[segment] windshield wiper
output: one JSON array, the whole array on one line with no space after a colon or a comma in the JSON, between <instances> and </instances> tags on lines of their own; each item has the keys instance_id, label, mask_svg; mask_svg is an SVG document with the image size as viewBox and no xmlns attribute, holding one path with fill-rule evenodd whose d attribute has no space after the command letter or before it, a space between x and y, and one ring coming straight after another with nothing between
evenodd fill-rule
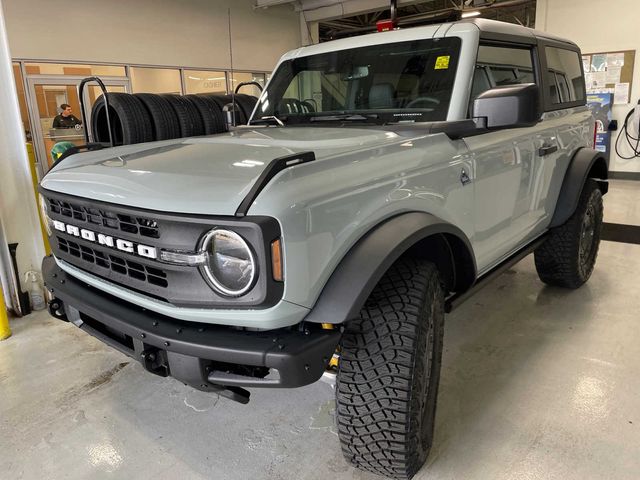
<instances>
[{"instance_id":1,"label":"windshield wiper","mask_svg":"<svg viewBox=\"0 0 640 480\"><path fill-rule=\"evenodd\" d=\"M378 114L340 114L336 115L316 116L311 116L309 119L310 122L335 121L363 121L374 120L379 118Z\"/></svg>"},{"instance_id":2,"label":"windshield wiper","mask_svg":"<svg viewBox=\"0 0 640 480\"><path fill-rule=\"evenodd\" d=\"M252 120L251 119L250 125L259 124L270 123L274 123L278 125L279 126L283 126L285 125L286 117L283 117L283 119L281 119L274 115L270 115L272 116L264 116L260 118Z\"/></svg>"}]
</instances>

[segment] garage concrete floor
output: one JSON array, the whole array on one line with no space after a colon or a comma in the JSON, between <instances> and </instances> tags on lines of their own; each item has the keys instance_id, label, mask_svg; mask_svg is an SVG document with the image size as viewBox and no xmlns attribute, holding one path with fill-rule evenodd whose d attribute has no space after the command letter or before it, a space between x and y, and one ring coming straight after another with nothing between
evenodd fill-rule
<instances>
[{"instance_id":1,"label":"garage concrete floor","mask_svg":"<svg viewBox=\"0 0 640 480\"><path fill-rule=\"evenodd\" d=\"M546 287L537 279L531 255L447 317L444 354L435 444L428 462L415 479L638 479L640 472L640 296L636 290L640 268L640 245L603 242L594 275L586 286L574 292ZM321 382L298 390L253 390L251 404L244 406L146 373L139 364L76 329L41 312L12 322L14 336L0 344L0 478L13 479L175 479L380 479L353 469L343 461L334 427L332 386ZM629 202L640 186L618 195Z\"/></svg>"}]
</instances>

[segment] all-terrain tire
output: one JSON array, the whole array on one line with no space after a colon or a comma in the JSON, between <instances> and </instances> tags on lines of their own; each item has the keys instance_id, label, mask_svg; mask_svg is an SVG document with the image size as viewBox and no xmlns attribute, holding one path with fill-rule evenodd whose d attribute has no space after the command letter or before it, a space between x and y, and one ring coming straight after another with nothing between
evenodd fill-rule
<instances>
[{"instance_id":1,"label":"all-terrain tire","mask_svg":"<svg viewBox=\"0 0 640 480\"><path fill-rule=\"evenodd\" d=\"M222 95L207 93L201 93L196 95L198 96L206 98L215 104L219 110L222 118L223 124L223 132L228 131L228 127L226 119L226 115L224 111L224 107L226 103L222 97Z\"/></svg>"},{"instance_id":2,"label":"all-terrain tire","mask_svg":"<svg viewBox=\"0 0 640 480\"><path fill-rule=\"evenodd\" d=\"M148 142L153 140L153 129L150 115L138 98L131 94L115 92L108 92L109 116L115 146ZM107 112L103 94L95 102L92 108L91 121L92 137L95 142L105 143L109 142L109 130L107 126Z\"/></svg>"},{"instance_id":3,"label":"all-terrain tire","mask_svg":"<svg viewBox=\"0 0 640 480\"><path fill-rule=\"evenodd\" d=\"M245 94L236 94L235 97L236 102L242 110L247 123L257 103L257 97Z\"/></svg>"},{"instance_id":4,"label":"all-terrain tire","mask_svg":"<svg viewBox=\"0 0 640 480\"><path fill-rule=\"evenodd\" d=\"M202 120L204 129L204 134L207 135L215 134L224 132L224 118L221 110L216 102L205 96L195 95L187 95L183 97L192 102L198 111Z\"/></svg>"},{"instance_id":5,"label":"all-terrain tire","mask_svg":"<svg viewBox=\"0 0 640 480\"><path fill-rule=\"evenodd\" d=\"M189 137L203 135L204 133L204 127L202 119L197 109L192 102L180 95L174 94L163 94L162 97L166 99L170 104L177 116L180 127L180 137Z\"/></svg>"},{"instance_id":6,"label":"all-terrain tire","mask_svg":"<svg viewBox=\"0 0 640 480\"><path fill-rule=\"evenodd\" d=\"M180 125L176 114L174 110L166 99L159 95L150 93L138 93L133 95L144 105L150 116L153 129L153 139L157 141L176 138L180 137Z\"/></svg>"},{"instance_id":7,"label":"all-terrain tire","mask_svg":"<svg viewBox=\"0 0 640 480\"><path fill-rule=\"evenodd\" d=\"M574 289L584 284L590 277L594 268L600 243L603 215L603 207L602 194L596 181L592 179L587 179L582 191L576 210L566 223L551 230L547 239L534 253L536 270L540 279L546 284Z\"/></svg>"},{"instance_id":8,"label":"all-terrain tire","mask_svg":"<svg viewBox=\"0 0 640 480\"><path fill-rule=\"evenodd\" d=\"M389 477L409 480L425 462L432 443L443 343L444 321L444 293L436 267L431 263L420 259L401 258L389 270L373 291L359 317L347 323L343 337L336 388L336 415L339 437L345 459L358 468Z\"/></svg>"}]
</instances>

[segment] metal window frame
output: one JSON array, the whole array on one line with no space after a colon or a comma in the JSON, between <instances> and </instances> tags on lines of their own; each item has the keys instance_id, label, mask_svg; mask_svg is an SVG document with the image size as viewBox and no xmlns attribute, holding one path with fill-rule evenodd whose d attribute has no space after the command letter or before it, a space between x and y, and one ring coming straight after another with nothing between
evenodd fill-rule
<instances>
[{"instance_id":1,"label":"metal window frame","mask_svg":"<svg viewBox=\"0 0 640 480\"><path fill-rule=\"evenodd\" d=\"M584 81L582 87L583 99L570 102L551 103L550 96L548 92L550 85L546 74L549 70L546 55L546 48L557 48L569 51L577 54L579 60L579 66L581 73L584 79L584 67L581 58L581 50L574 44L560 42L545 38L538 38L539 59L541 72L545 73L542 77L542 94L544 111L548 112L583 106L586 106L586 86Z\"/></svg>"},{"instance_id":2,"label":"metal window frame","mask_svg":"<svg viewBox=\"0 0 640 480\"><path fill-rule=\"evenodd\" d=\"M12 63L19 63L24 80L26 73L25 68L25 64L30 63L42 63L68 65L76 65L78 64L87 65L120 66L125 68L125 77L117 77L131 79L130 68L135 67L143 68L174 69L179 70L181 78L182 88L182 95L187 94L184 85L184 72L194 70L223 72L225 76L227 91L228 95L231 91L230 81L232 73L260 73L265 75L265 86L268 81L267 77L273 73L272 70L267 71L260 69L233 69L226 67L165 65L110 62L75 60L58 60L44 59L22 58L12 58ZM66 75L53 75L61 77Z\"/></svg>"}]
</instances>

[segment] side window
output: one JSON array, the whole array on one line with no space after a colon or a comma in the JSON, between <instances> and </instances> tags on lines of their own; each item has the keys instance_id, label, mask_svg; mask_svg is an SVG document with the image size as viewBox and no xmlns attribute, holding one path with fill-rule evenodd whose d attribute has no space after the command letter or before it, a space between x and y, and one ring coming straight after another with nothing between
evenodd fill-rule
<instances>
[{"instance_id":1,"label":"side window","mask_svg":"<svg viewBox=\"0 0 640 480\"><path fill-rule=\"evenodd\" d=\"M548 91L551 104L555 104L560 103L560 97L559 95L557 81L555 73L552 71L547 71L547 82L549 91Z\"/></svg>"},{"instance_id":2,"label":"side window","mask_svg":"<svg viewBox=\"0 0 640 480\"><path fill-rule=\"evenodd\" d=\"M476 66L475 70L474 75L471 98L474 99L479 95L484 92L491 88L491 84L489 80L489 75L486 67L480 66Z\"/></svg>"},{"instance_id":3,"label":"side window","mask_svg":"<svg viewBox=\"0 0 640 480\"><path fill-rule=\"evenodd\" d=\"M569 88L566 77L563 73L556 72L556 80L558 84L560 94L560 98L564 101L571 101L575 100L575 96L570 88Z\"/></svg>"},{"instance_id":4,"label":"side window","mask_svg":"<svg viewBox=\"0 0 640 480\"><path fill-rule=\"evenodd\" d=\"M551 47L546 47L545 52L547 64L547 77L549 85L547 86L550 104L555 104L572 103L580 101L585 101L585 86L581 66L581 59L578 52L561 48Z\"/></svg>"},{"instance_id":5,"label":"side window","mask_svg":"<svg viewBox=\"0 0 640 480\"><path fill-rule=\"evenodd\" d=\"M478 95L496 86L530 83L535 83L531 49L526 48L508 47L500 47L480 44L470 100L470 107Z\"/></svg>"},{"instance_id":6,"label":"side window","mask_svg":"<svg viewBox=\"0 0 640 480\"><path fill-rule=\"evenodd\" d=\"M512 67L508 68L496 66L490 66L489 69L493 82L497 86L506 85L510 85L518 83L516 75L516 69Z\"/></svg>"}]
</instances>

